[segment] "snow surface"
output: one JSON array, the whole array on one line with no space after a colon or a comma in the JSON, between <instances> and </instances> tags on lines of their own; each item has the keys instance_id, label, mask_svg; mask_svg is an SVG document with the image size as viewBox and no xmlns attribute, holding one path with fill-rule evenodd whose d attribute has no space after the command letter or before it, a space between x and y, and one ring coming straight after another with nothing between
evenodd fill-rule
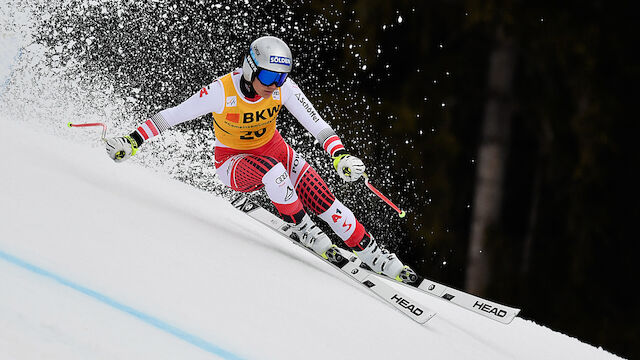
<instances>
[{"instance_id":1,"label":"snow surface","mask_svg":"<svg viewBox=\"0 0 640 360\"><path fill-rule=\"evenodd\" d=\"M614 355L519 317L505 326L428 295L402 288L408 295L439 313L424 326L418 325L373 296L358 284L234 209L225 200L145 168L135 159L118 165L108 159L100 141L86 142L86 138L98 138L99 129L68 129L66 121L76 120L85 108L84 89L66 84L64 79L36 65L37 45L25 46L25 34L1 34L0 45L0 142L4 151L0 162L0 359L328 359L620 359ZM84 121L109 121L108 115L84 114Z\"/></svg>"},{"instance_id":2,"label":"snow surface","mask_svg":"<svg viewBox=\"0 0 640 360\"><path fill-rule=\"evenodd\" d=\"M415 299L439 313L423 327L412 322L343 275L236 210L223 199L129 163L114 164L101 147L78 144L44 133L27 123L18 124L0 115L0 141L6 153L0 159L0 325L0 359L178 359L328 359L408 359L427 358L462 359L613 359L619 357L518 317L507 327L428 295L406 289Z\"/></svg>"},{"instance_id":3,"label":"snow surface","mask_svg":"<svg viewBox=\"0 0 640 360\"><path fill-rule=\"evenodd\" d=\"M7 151L0 159L0 223L0 359L215 359L328 359L409 359L426 358L459 359L613 359L618 357L519 317L506 326L467 311L429 295L405 289L415 299L439 313L423 328L368 293L364 288L235 209L223 199L129 163L113 164L102 148L77 144L43 133L35 128L0 117L0 142Z\"/></svg>"}]
</instances>

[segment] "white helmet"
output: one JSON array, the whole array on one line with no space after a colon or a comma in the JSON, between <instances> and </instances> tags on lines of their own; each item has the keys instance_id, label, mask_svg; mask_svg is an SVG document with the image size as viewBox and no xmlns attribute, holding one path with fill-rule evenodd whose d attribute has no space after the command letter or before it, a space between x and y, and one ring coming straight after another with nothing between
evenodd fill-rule
<instances>
[{"instance_id":1,"label":"white helmet","mask_svg":"<svg viewBox=\"0 0 640 360\"><path fill-rule=\"evenodd\" d=\"M292 55L290 50L286 43L280 39L272 36L264 36L253 41L244 59L243 66L243 75L245 80L252 82L257 77L263 85L268 86L275 84L279 87L283 84L292 68Z\"/></svg>"}]
</instances>

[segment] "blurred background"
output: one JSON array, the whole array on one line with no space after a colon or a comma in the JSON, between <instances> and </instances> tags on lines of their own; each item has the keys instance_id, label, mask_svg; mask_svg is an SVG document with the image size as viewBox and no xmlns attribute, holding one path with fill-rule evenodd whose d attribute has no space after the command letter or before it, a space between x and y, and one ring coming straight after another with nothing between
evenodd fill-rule
<instances>
[{"instance_id":1,"label":"blurred background","mask_svg":"<svg viewBox=\"0 0 640 360\"><path fill-rule=\"evenodd\" d=\"M137 124L164 108L174 106L238 65L251 40L263 35L279 36L289 44L295 57L293 77L328 123L337 131L349 151L365 160L372 183L409 213L403 220L367 190L362 182L345 186L334 173L329 159L288 113L281 114L279 131L325 178L341 201L350 206L370 232L421 274L439 282L522 309L522 317L627 358L640 358L636 259L638 235L634 225L639 216L638 180L632 169L638 166L636 101L640 67L636 55L635 17L629 2L581 1L558 2L490 1L390 1L386 0L320 1L82 1L55 3L18 1L6 11L29 7L38 29L31 42L47 48L44 61L71 83L95 90L83 95L94 102L96 113L104 113L113 136L130 132ZM165 169L171 176L207 191L229 194L213 177L213 134L210 115L170 129L162 138L150 143L132 160L149 167ZM121 102L104 101L104 94L114 94Z\"/></svg>"}]
</instances>

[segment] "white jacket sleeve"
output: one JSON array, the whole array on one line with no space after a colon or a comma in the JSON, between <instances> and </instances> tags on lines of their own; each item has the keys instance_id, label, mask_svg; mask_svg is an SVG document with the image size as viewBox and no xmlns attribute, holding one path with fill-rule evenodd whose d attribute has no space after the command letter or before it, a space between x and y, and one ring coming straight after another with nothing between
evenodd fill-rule
<instances>
[{"instance_id":1,"label":"white jacket sleeve","mask_svg":"<svg viewBox=\"0 0 640 360\"><path fill-rule=\"evenodd\" d=\"M224 109L224 90L220 81L216 80L177 106L163 110L153 116L137 127L136 131L144 141L158 135L167 129L178 124L197 118L208 113L214 112L221 113Z\"/></svg>"},{"instance_id":2,"label":"white jacket sleeve","mask_svg":"<svg viewBox=\"0 0 640 360\"><path fill-rule=\"evenodd\" d=\"M305 129L311 133L327 152L332 156L339 150L344 149L342 142L333 129L328 125L294 81L289 77L281 87L282 99L283 104L300 123Z\"/></svg>"}]
</instances>

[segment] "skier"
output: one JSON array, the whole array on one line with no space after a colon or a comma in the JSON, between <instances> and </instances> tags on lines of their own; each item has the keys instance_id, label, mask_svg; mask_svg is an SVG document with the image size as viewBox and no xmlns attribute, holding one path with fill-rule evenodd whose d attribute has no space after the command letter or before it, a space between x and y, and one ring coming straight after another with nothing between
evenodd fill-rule
<instances>
[{"instance_id":1,"label":"skier","mask_svg":"<svg viewBox=\"0 0 640 360\"><path fill-rule=\"evenodd\" d=\"M294 81L288 76L292 68L292 54L286 43L276 37L264 36L252 42L244 58L242 67L220 77L179 105L161 111L142 123L130 135L108 139L105 146L109 156L118 163L134 155L144 142L160 134L168 128L212 112L215 137L215 169L221 181L235 191L250 192L263 188L282 218L292 225L299 241L326 259L336 255L337 249L326 234L313 223L305 208L309 209L327 223L331 228L360 259L375 271L397 280L407 282L415 278L415 273L392 253L382 249L349 209L332 194L325 182L305 160L285 142L276 127L276 119L283 106L312 134L333 159L333 165L341 179L347 182L357 181L366 169L360 158L349 154L332 128L326 123Z\"/></svg>"}]
</instances>

